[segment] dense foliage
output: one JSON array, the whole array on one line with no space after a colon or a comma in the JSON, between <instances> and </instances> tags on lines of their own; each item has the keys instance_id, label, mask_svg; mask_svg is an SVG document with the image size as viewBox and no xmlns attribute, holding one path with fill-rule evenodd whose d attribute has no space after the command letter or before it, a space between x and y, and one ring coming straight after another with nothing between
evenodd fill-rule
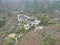
<instances>
[{"instance_id":1,"label":"dense foliage","mask_svg":"<svg viewBox=\"0 0 60 45\"><path fill-rule=\"evenodd\" d=\"M49 25L49 21L48 23L49 19L48 15L43 15L45 16L41 16L40 19L41 20L41 24L46 26Z\"/></svg>"},{"instance_id":2,"label":"dense foliage","mask_svg":"<svg viewBox=\"0 0 60 45\"><path fill-rule=\"evenodd\" d=\"M5 21L4 20L0 20L0 27L3 27L5 23Z\"/></svg>"}]
</instances>

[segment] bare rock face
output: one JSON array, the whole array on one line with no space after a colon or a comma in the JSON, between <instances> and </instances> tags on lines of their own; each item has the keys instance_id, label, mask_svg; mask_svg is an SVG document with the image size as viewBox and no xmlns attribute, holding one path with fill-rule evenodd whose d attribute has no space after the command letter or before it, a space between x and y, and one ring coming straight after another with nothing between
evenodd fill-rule
<instances>
[{"instance_id":1,"label":"bare rock face","mask_svg":"<svg viewBox=\"0 0 60 45\"><path fill-rule=\"evenodd\" d=\"M9 34L8 37L9 38L15 39L14 38L18 35L13 33L11 34Z\"/></svg>"}]
</instances>

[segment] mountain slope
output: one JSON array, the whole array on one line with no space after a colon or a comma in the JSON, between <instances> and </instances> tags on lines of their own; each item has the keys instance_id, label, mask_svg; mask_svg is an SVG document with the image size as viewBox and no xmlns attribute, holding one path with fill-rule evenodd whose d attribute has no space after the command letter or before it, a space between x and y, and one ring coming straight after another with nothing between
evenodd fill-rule
<instances>
[{"instance_id":1,"label":"mountain slope","mask_svg":"<svg viewBox=\"0 0 60 45\"><path fill-rule=\"evenodd\" d=\"M60 6L60 1L58 0L2 0L3 6L7 9L15 11L19 11L29 13L29 12L34 13L41 13L39 12L45 13L53 11L60 8L59 4Z\"/></svg>"},{"instance_id":2,"label":"mountain slope","mask_svg":"<svg viewBox=\"0 0 60 45\"><path fill-rule=\"evenodd\" d=\"M28 15L40 17L39 16L45 15L45 14L49 15L49 17L53 19L54 18L55 19L55 16L56 18L60 17L60 0L0 0L0 20L2 20L5 21L4 26L0 28L0 45L4 45L5 43L6 38L10 33L17 33L18 31L20 31L20 26L18 26L18 21L17 18L16 18L18 14L21 14L22 13ZM20 44L19 45L21 44L21 45L29 45L30 44L30 45L37 45L38 44L40 45L40 42L41 40L38 39L42 39L40 38L40 33L39 32L43 33L44 32L48 34L51 33L51 32L54 33L56 30L60 30L59 26L54 25L54 26L48 26L47 28L45 28L44 30L36 31L36 33L34 33L33 31L27 33L27 35L23 37L22 40L19 40L19 42ZM53 23L59 23L60 24L60 21L59 20L60 20L60 18L59 18L59 20L51 20L51 22L53 22ZM57 38L59 38L60 39L59 37L60 35L59 35L60 33L59 33L58 34L56 33L56 35L58 35ZM27 42L29 43L27 44ZM30 37L32 37L30 38ZM26 38L28 38L26 39ZM35 38L33 39L33 38ZM55 27L56 26L56 27ZM45 29L46 29L46 30ZM45 31L44 31L45 30ZM39 34L38 33L39 33ZM31 40L32 39L32 40ZM20 42L21 42L21 43ZM33 43L32 43L33 42ZM42 45L42 44L41 45Z\"/></svg>"}]
</instances>

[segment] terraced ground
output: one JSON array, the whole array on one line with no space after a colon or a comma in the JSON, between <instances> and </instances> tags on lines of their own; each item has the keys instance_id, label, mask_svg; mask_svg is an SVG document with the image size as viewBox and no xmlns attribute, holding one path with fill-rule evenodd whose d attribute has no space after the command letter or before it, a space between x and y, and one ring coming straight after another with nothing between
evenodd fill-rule
<instances>
[{"instance_id":1,"label":"terraced ground","mask_svg":"<svg viewBox=\"0 0 60 45\"><path fill-rule=\"evenodd\" d=\"M11 16L13 17L7 17L7 21L4 26L4 27L0 29L0 45L3 45L5 39L3 38L7 37L10 33L13 33L17 31L19 27L17 24L18 22L15 16Z\"/></svg>"},{"instance_id":2,"label":"terraced ground","mask_svg":"<svg viewBox=\"0 0 60 45\"><path fill-rule=\"evenodd\" d=\"M50 39L50 38L56 40L60 40L60 24L57 24L53 25L46 27L42 30L37 30L36 32L32 31L25 35L19 42L20 45L46 45L44 44L48 45L45 43L48 43L49 45L53 45L53 44L49 44ZM58 42L55 42L55 45L60 45L60 41L56 41ZM44 40L47 36L47 40L44 42L43 38ZM51 43L54 43L54 41L51 41ZM48 36L49 34L50 36L51 37Z\"/></svg>"},{"instance_id":3,"label":"terraced ground","mask_svg":"<svg viewBox=\"0 0 60 45\"><path fill-rule=\"evenodd\" d=\"M34 33L34 30L29 31L25 34L24 35L21 39L18 40L18 45L46 45L44 44L48 45L46 44L48 41L48 44L52 45L55 43L57 44L55 45L60 45L60 18L54 18L49 20L54 23L55 23L55 24L47 26L42 26L45 28L43 30L39 29L37 29ZM7 21L4 26L4 27L0 29L0 45L5 45L6 39L6 38L9 34L18 32L20 28L20 26L18 26L18 22L16 16L17 18L17 14L12 15L11 17L7 17ZM2 17L3 17L3 16L2 15ZM46 39L46 37L47 37L47 38ZM51 39L52 39L52 40L51 41ZM56 40L57 40L57 41L56 42ZM49 41L50 41L50 42L49 43ZM15 42L14 41L14 43L15 43ZM50 44L50 43L51 43L52 44Z\"/></svg>"},{"instance_id":4,"label":"terraced ground","mask_svg":"<svg viewBox=\"0 0 60 45\"><path fill-rule=\"evenodd\" d=\"M20 45L60 45L60 22L57 20L60 20L60 18L56 18L49 20L53 22L55 21L56 24L47 26L46 28L45 26L43 30L39 29L38 28L35 32L33 31L32 31L25 35L19 42ZM54 39L53 40L49 43L50 39ZM55 40L59 40L55 42L56 41L52 41ZM52 43L56 42L55 43L55 44ZM47 42L48 44L46 44ZM59 22L59 23L58 24L58 22ZM46 39L46 37L47 37L47 38Z\"/></svg>"},{"instance_id":5,"label":"terraced ground","mask_svg":"<svg viewBox=\"0 0 60 45\"><path fill-rule=\"evenodd\" d=\"M25 35L21 36L23 37L18 39L18 43L16 44L15 40L11 40L11 41L11 43L15 43L13 44L8 43L10 44L9 45L60 45L60 0L0 0L0 20L3 20L4 18L4 21L7 20L4 25L4 27L3 25L0 29L0 45L8 45L8 44L5 44L5 43L10 41L10 40L9 40L5 39L7 38L9 34L14 33L19 33L17 32L21 33L19 32L20 30L20 26L18 26L18 22L17 18L16 18L18 14L25 14L31 16L35 16L40 19L39 15L40 16L45 15L49 15L50 19L50 23L51 22L55 24L47 26L42 26L45 28L41 30L42 29L31 29L25 33L23 34Z\"/></svg>"}]
</instances>

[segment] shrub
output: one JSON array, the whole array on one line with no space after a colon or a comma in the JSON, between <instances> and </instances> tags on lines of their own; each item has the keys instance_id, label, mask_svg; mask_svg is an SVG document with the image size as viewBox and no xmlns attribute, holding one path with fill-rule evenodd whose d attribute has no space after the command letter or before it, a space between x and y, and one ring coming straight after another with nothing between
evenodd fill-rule
<instances>
[{"instance_id":1,"label":"shrub","mask_svg":"<svg viewBox=\"0 0 60 45\"><path fill-rule=\"evenodd\" d=\"M22 26L20 29L20 32L23 33L27 30Z\"/></svg>"},{"instance_id":2,"label":"shrub","mask_svg":"<svg viewBox=\"0 0 60 45\"><path fill-rule=\"evenodd\" d=\"M40 17L41 23L41 24L46 26L50 23L48 22L49 18L48 15L45 15Z\"/></svg>"},{"instance_id":3,"label":"shrub","mask_svg":"<svg viewBox=\"0 0 60 45\"><path fill-rule=\"evenodd\" d=\"M14 45L14 43L12 42L7 42L6 45Z\"/></svg>"},{"instance_id":4,"label":"shrub","mask_svg":"<svg viewBox=\"0 0 60 45\"><path fill-rule=\"evenodd\" d=\"M8 16L10 17L11 16L11 12L8 12Z\"/></svg>"},{"instance_id":5,"label":"shrub","mask_svg":"<svg viewBox=\"0 0 60 45\"><path fill-rule=\"evenodd\" d=\"M0 20L0 27L3 27L5 23L5 21L4 20Z\"/></svg>"}]
</instances>

